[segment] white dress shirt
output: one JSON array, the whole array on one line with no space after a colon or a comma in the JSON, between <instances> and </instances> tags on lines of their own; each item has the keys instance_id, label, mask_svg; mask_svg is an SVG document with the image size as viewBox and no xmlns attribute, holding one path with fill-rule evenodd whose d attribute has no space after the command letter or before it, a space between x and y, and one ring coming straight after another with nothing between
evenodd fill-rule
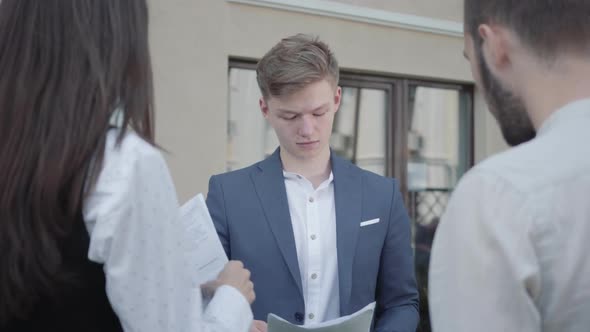
<instances>
[{"instance_id":1,"label":"white dress shirt","mask_svg":"<svg viewBox=\"0 0 590 332\"><path fill-rule=\"evenodd\" d=\"M336 222L334 195L333 174L315 189L310 181L300 175L283 171L284 177L300 272L301 276L306 315L304 325L310 325L340 317L338 266L337 257Z\"/></svg>"},{"instance_id":2,"label":"white dress shirt","mask_svg":"<svg viewBox=\"0 0 590 332\"><path fill-rule=\"evenodd\" d=\"M104 265L107 296L125 331L152 332L176 331L197 332L225 332L248 331L252 320L251 309L245 298L234 288L227 286L220 287L207 307L203 309L200 287L193 281L196 272L191 268L199 252L186 250L195 246L187 245L190 241L179 218L179 207L174 186L165 161L159 151L131 132L126 135L119 146L114 146L119 130L113 129L108 133L102 170L96 184L84 205L84 217L90 237L89 259Z\"/></svg>"},{"instance_id":3,"label":"white dress shirt","mask_svg":"<svg viewBox=\"0 0 590 332\"><path fill-rule=\"evenodd\" d=\"M454 193L436 234L433 247L429 278L431 319L434 331L505 331L590 332L590 99L573 102L558 110L542 125L535 139L489 159L476 167L463 178Z\"/></svg>"}]
</instances>

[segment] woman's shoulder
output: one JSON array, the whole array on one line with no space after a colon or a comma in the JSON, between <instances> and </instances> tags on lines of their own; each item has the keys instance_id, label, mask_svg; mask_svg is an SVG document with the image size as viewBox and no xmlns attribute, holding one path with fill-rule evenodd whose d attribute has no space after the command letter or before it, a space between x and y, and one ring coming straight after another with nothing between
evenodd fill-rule
<instances>
[{"instance_id":1,"label":"woman's shoulder","mask_svg":"<svg viewBox=\"0 0 590 332\"><path fill-rule=\"evenodd\" d=\"M84 215L88 228L91 233L95 223L103 219L114 220L135 206L135 202L147 200L149 195L156 194L171 199L171 206L175 206L175 191L171 176L164 158L158 149L144 140L138 135L131 131L126 132L122 139L118 141L120 131L112 128L107 134L101 170L97 179L86 199L84 206Z\"/></svg>"},{"instance_id":2,"label":"woman's shoulder","mask_svg":"<svg viewBox=\"0 0 590 332\"><path fill-rule=\"evenodd\" d=\"M138 189L138 185L147 184L150 182L155 186L156 184L161 185L171 186L171 177L165 160L162 154L158 148L147 142L138 135L132 131L127 131L121 140L118 140L120 132L119 129L111 129L107 134L104 153L101 170L95 186L96 189L115 188L113 191L121 191L120 195L129 194L129 191L133 191Z\"/></svg>"},{"instance_id":3,"label":"woman's shoulder","mask_svg":"<svg viewBox=\"0 0 590 332\"><path fill-rule=\"evenodd\" d=\"M120 133L120 129L111 129L107 134L105 145L105 160L113 158L118 159L122 159L122 161L129 163L136 160L151 159L163 159L163 158L159 149L143 139L132 130L127 130L122 138L119 142L118 140Z\"/></svg>"}]
</instances>

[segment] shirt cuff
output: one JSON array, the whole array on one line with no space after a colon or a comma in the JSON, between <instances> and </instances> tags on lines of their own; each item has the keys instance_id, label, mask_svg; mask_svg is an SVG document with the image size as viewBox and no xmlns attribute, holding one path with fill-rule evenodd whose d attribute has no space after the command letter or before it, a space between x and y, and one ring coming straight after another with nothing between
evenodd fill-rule
<instances>
[{"instance_id":1,"label":"shirt cuff","mask_svg":"<svg viewBox=\"0 0 590 332\"><path fill-rule=\"evenodd\" d=\"M245 332L249 331L251 325L253 320L253 315L249 304L244 296L235 288L227 285L221 285L216 291L205 311L205 315L211 319L216 321L221 325L226 327L227 331Z\"/></svg>"}]
</instances>

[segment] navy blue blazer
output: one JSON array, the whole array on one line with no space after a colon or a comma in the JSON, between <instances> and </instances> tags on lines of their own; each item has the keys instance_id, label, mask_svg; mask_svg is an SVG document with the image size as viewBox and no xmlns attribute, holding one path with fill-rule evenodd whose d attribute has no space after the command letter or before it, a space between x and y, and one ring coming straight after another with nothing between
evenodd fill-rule
<instances>
[{"instance_id":1,"label":"navy blue blazer","mask_svg":"<svg viewBox=\"0 0 590 332\"><path fill-rule=\"evenodd\" d=\"M340 315L348 315L362 308L373 301L377 302L374 324L375 331L392 331L415 332L418 322L418 295L414 274L413 255L410 242L410 222L396 180L382 177L361 169L332 153L331 162L334 178L340 305ZM281 161L278 148L273 155L264 160L246 168L210 177L207 204L222 244L229 258L242 261L250 271L257 298L252 305L255 319L266 320L268 313L274 313L296 324L303 324L305 312L303 292ZM360 228L360 222L377 218L381 222Z\"/></svg>"}]
</instances>

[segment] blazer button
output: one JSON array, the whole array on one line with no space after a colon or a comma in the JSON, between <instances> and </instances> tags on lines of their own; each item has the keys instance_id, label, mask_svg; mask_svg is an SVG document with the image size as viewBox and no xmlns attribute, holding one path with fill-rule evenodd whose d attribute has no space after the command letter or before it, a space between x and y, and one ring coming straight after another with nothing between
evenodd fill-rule
<instances>
[{"instance_id":1,"label":"blazer button","mask_svg":"<svg viewBox=\"0 0 590 332\"><path fill-rule=\"evenodd\" d=\"M303 313L299 312L296 312L294 315L296 322L301 323L303 322L304 318L304 317Z\"/></svg>"}]
</instances>

